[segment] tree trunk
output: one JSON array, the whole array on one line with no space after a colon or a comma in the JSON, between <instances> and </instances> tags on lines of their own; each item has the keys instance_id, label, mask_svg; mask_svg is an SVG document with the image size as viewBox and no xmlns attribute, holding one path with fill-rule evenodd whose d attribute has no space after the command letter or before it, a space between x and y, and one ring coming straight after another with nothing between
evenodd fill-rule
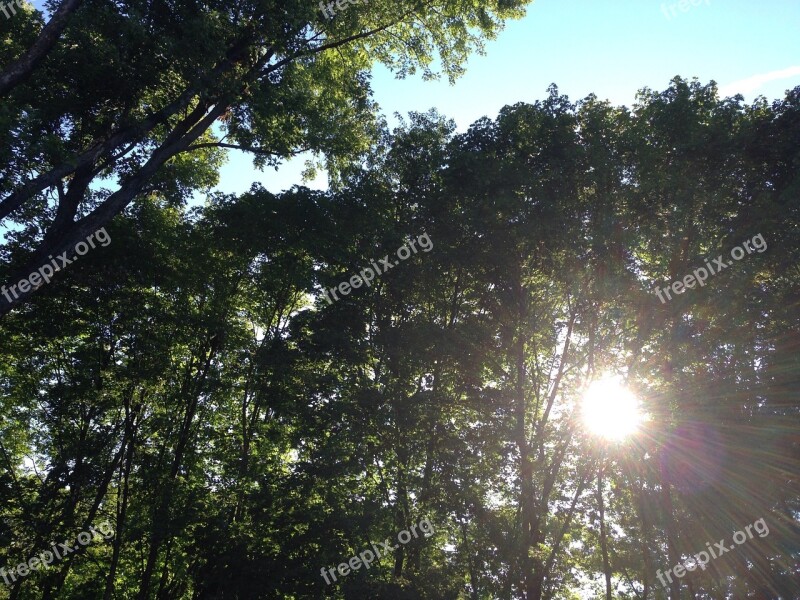
<instances>
[{"instance_id":1,"label":"tree trunk","mask_svg":"<svg viewBox=\"0 0 800 600\"><path fill-rule=\"evenodd\" d=\"M126 398L126 431L127 449L121 476L121 492L122 496L121 505L117 515L111 562L106 582L103 600L112 600L114 589L114 581L119 562L122 542L122 535L127 513L129 494L130 475L135 445L135 416L132 416L129 399ZM139 403L132 415L138 415L141 409L143 392L141 392Z\"/></svg>"},{"instance_id":2,"label":"tree trunk","mask_svg":"<svg viewBox=\"0 0 800 600\"><path fill-rule=\"evenodd\" d=\"M193 364L188 364L185 383L179 397L190 396L181 426L168 479L163 487L163 491L154 514L150 539L150 547L137 600L148 600L149 590L160 548L167 535L172 497L175 491L176 479L183 461L184 455L191 439L192 425L196 414L203 385L211 365L216 349L212 342L211 347L207 352L206 358L193 387L190 374Z\"/></svg>"},{"instance_id":3,"label":"tree trunk","mask_svg":"<svg viewBox=\"0 0 800 600\"><path fill-rule=\"evenodd\" d=\"M680 558L676 548L676 541L674 524L673 520L674 514L671 495L669 478L667 473L666 466L662 464L660 472L661 474L660 490L662 505L662 516L665 520L665 528L667 539L669 569L678 564ZM680 600L680 584L677 577L673 576L669 587L671 600Z\"/></svg>"},{"instance_id":4,"label":"tree trunk","mask_svg":"<svg viewBox=\"0 0 800 600\"><path fill-rule=\"evenodd\" d=\"M600 530L600 542L602 555L606 589L606 600L612 600L611 569L609 559L607 534L605 522L605 512L603 488L603 466L601 465L597 478L597 496L599 512Z\"/></svg>"}]
</instances>

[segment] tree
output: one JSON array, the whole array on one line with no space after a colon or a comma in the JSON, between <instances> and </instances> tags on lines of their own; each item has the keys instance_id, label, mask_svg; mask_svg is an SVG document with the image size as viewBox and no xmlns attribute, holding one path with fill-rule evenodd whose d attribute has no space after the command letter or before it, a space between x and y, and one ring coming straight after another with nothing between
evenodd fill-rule
<instances>
[{"instance_id":1,"label":"tree","mask_svg":"<svg viewBox=\"0 0 800 600\"><path fill-rule=\"evenodd\" d=\"M15 42L16 55L4 52L1 79L9 97L2 118L0 146L8 148L3 157L0 216L23 227L9 249L16 265L8 279L13 283L27 275L106 224L137 198L153 193L177 203L215 183L222 149L238 149L253 153L257 165L272 165L303 150L325 157L325 164L335 178L356 162L377 132L367 73L373 62L381 62L403 76L420 68L432 78L431 64L436 58L447 77L457 77L468 54L497 32L504 19L521 16L525 2L500 0L479 6L469 2L416 2L405 5L379 0L345 10L328 22L315 5L302 1L246 4L223 1L200 5L193 1L173 3L132 1L63 3L37 39L37 15L16 19L20 40ZM33 292L22 290L0 302L3 315Z\"/></svg>"},{"instance_id":2,"label":"tree","mask_svg":"<svg viewBox=\"0 0 800 600\"><path fill-rule=\"evenodd\" d=\"M11 567L106 517L116 534L5 587L13 598L339 598L551 600L608 597L672 600L689 597L790 598L797 592L797 438L798 218L796 195L800 88L771 104L717 98L714 85L676 79L663 91L644 90L634 108L615 107L592 96L573 103L553 87L541 102L505 107L496 120L481 119L463 134L437 112L415 114L371 146L360 167L343 171L341 188L319 193L299 187L275 196L257 187L240 196L217 195L190 213L154 194L130 206L109 227L112 245L87 256L0 323L0 563ZM610 372L621 373L652 418L621 443L598 440L579 413L585 384ZM760 232L769 246L663 304L653 290ZM770 531L669 583L662 576L682 559L764 517ZM320 573L428 518L436 532L387 550L369 566L328 581ZM424 232L434 245L334 299L322 294Z\"/></svg>"}]
</instances>

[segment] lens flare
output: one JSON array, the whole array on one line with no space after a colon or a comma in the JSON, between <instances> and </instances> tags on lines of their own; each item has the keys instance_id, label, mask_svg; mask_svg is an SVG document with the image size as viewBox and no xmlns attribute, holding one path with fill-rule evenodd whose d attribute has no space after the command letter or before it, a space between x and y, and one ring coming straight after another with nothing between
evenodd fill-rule
<instances>
[{"instance_id":1,"label":"lens flare","mask_svg":"<svg viewBox=\"0 0 800 600\"><path fill-rule=\"evenodd\" d=\"M643 418L638 399L623 385L619 376L605 378L592 382L588 387L582 399L582 420L587 429L596 435L611 440L621 440L637 431Z\"/></svg>"}]
</instances>

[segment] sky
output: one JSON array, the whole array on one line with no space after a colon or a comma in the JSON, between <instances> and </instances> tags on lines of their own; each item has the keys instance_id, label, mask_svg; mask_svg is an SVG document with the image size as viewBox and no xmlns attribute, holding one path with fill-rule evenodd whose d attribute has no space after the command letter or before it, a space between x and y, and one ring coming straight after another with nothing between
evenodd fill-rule
<instances>
[{"instance_id":1,"label":"sky","mask_svg":"<svg viewBox=\"0 0 800 600\"><path fill-rule=\"evenodd\" d=\"M699 0L685 0L683 12L678 2L654 0L535 0L523 19L508 22L496 39L486 42L486 54L470 57L466 73L452 87L447 80L426 82L417 77L398 80L380 64L373 69L374 97L391 124L394 112L425 111L435 106L440 113L455 120L461 132L482 115L494 119L502 106L522 101L532 103L547 96L547 88L552 82L573 101L593 93L618 105L633 105L637 91L645 86L657 90L665 90L674 76L717 82L723 95L743 94L748 103L761 94L771 100L784 97L785 90L800 84L800 2L796 0ZM293 159L276 170L256 171L248 156L236 151L222 170L218 190L228 193L244 193L255 180L274 193L302 183L303 158ZM325 174L304 185L321 190L328 186Z\"/></svg>"}]
</instances>

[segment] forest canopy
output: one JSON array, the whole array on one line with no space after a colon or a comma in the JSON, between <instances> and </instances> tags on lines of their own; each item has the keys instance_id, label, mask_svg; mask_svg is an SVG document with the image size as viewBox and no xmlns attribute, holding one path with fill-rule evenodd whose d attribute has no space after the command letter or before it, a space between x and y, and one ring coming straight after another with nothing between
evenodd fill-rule
<instances>
[{"instance_id":1,"label":"forest canopy","mask_svg":"<svg viewBox=\"0 0 800 600\"><path fill-rule=\"evenodd\" d=\"M298 186L276 195L256 185L244 195L210 194L204 205L187 209L185 191L214 175L212 149L200 163L171 161L126 205L103 221L110 244L99 244L0 319L0 564L11 568L104 521L113 532L0 589L11 598L363 599L796 598L798 587L800 303L800 87L773 102L718 97L716 84L675 78L663 92L644 88L631 108L589 97L575 103L552 86L541 102L514 104L458 133L454 123L436 112L413 113L391 132L382 124L344 145L363 147L327 192ZM117 106L98 103L92 119L23 152L2 143L5 159L52 169L120 124L104 108L136 120L143 106L167 103L160 87L181 88L164 79L120 94ZM265 105L232 108L227 121L235 139L285 155L304 141L283 135L293 119L246 117L278 109ZM623 437L604 436L582 415L592 382L610 382L605 395L625 395L643 414ZM32 200L6 254L33 255L41 242L37 222L57 227L62 209ZM347 575L325 571L418 525L423 532ZM96 98L81 86L52 105L52 114L30 113L19 127L35 129ZM292 74L301 89L319 76L351 79L355 73L320 59ZM74 174L63 200L112 168L100 157ZM135 151L112 167L134 180L147 157ZM229 41L237 32L203 14L196 24ZM690 569L687 557L712 550L719 540L732 548ZM159 124L137 143L156 147L172 134ZM174 80L201 79L191 53ZM18 115L40 81L3 110ZM266 132L293 141L279 148L260 141ZM701 286L685 279L707 265L712 271ZM91 229L61 236L70 247ZM599 413L611 426L630 415ZM143 61L130 81L151 73ZM110 199L91 191L99 210ZM112 15L97 28L118 27ZM1 181L10 194L19 179ZM151 43L180 43L174 35Z\"/></svg>"}]
</instances>

